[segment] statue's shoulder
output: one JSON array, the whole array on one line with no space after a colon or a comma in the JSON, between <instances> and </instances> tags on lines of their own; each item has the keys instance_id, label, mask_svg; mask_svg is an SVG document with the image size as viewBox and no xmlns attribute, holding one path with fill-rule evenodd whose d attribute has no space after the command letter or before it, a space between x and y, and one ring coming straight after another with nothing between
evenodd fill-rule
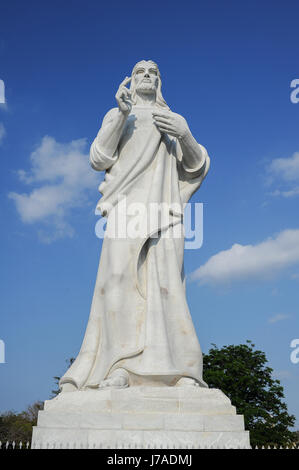
<instances>
[{"instance_id":1,"label":"statue's shoulder","mask_svg":"<svg viewBox=\"0 0 299 470\"><path fill-rule=\"evenodd\" d=\"M110 122L115 116L118 112L119 108L117 107L113 107L115 108L111 108L105 115L103 119L102 126L103 126Z\"/></svg>"}]
</instances>

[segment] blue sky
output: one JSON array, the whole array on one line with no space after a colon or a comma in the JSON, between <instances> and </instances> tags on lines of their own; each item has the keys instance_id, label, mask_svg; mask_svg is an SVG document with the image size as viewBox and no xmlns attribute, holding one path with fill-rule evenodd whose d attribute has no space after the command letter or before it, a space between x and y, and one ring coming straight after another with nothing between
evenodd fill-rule
<instances>
[{"instance_id":1,"label":"blue sky","mask_svg":"<svg viewBox=\"0 0 299 470\"><path fill-rule=\"evenodd\" d=\"M114 96L118 86L137 61L143 58L156 60L162 75L164 97L171 108L185 117L195 137L207 148L211 158L211 170L200 191L192 199L204 203L204 244L200 250L185 252L185 268L189 278L187 292L190 308L203 350L207 352L211 344L238 344L250 338L267 355L270 365L284 386L289 412L296 414L299 429L299 405L298 401L299 365L290 361L290 342L299 336L299 222L298 218L299 186L299 105L291 102L291 81L299 78L298 59L298 2L238 1L152 1L146 4L137 1L108 3L95 1L8 1L1 4L0 49L0 77L5 83L6 105L0 105L1 218L1 304L0 337L6 344L6 364L0 364L0 410L21 410L34 401L47 399L54 384L52 377L64 373L66 359L75 355L80 347L88 317L100 252L101 243L94 233L96 218L94 211L99 195L97 189L101 176L88 167L88 150L106 112L115 105Z\"/></svg>"}]
</instances>

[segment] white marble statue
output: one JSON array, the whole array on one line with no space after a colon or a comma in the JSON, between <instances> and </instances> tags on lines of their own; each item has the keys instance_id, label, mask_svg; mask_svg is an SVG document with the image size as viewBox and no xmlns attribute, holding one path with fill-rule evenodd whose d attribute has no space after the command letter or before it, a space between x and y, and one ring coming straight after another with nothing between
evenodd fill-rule
<instances>
[{"instance_id":1,"label":"white marble statue","mask_svg":"<svg viewBox=\"0 0 299 470\"><path fill-rule=\"evenodd\" d=\"M156 62L143 60L135 65L130 78L125 78L116 94L117 106L107 113L90 150L90 160L93 170L106 171L105 178L99 189L102 194L98 208L107 219L107 233L118 223L117 210L124 197L128 207L137 203L148 209L151 204L165 203L169 208L167 219L160 218L155 224L146 225L148 214L144 219L145 233L136 237L108 236L104 238L89 320L81 349L75 361L60 381L62 392L81 390L116 388L144 385L151 386L183 386L187 385L207 387L202 378L202 354L186 301L183 262L184 245L183 228L183 206L200 186L209 169L209 159L206 149L195 140L184 118L170 110L162 96L160 74ZM130 224L133 215L128 214L125 223Z\"/></svg>"}]
</instances>

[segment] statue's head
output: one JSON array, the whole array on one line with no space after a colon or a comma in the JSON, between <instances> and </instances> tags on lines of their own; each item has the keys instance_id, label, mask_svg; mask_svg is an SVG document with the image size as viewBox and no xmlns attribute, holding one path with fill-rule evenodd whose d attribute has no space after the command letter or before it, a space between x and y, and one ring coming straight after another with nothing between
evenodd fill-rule
<instances>
[{"instance_id":1,"label":"statue's head","mask_svg":"<svg viewBox=\"0 0 299 470\"><path fill-rule=\"evenodd\" d=\"M136 94L140 93L145 94L151 94L155 93L156 97L156 105L160 107L165 109L169 109L162 95L161 89L162 85L159 69L157 64L151 60L144 60L137 62L132 71L132 78L130 88L132 94L131 97L133 104L136 104Z\"/></svg>"}]
</instances>

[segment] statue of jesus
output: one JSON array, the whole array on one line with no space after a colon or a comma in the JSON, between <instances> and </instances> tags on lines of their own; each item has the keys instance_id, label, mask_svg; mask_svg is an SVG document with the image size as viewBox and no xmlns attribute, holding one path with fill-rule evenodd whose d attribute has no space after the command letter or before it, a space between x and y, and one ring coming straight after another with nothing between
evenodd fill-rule
<instances>
[{"instance_id":1,"label":"statue of jesus","mask_svg":"<svg viewBox=\"0 0 299 470\"><path fill-rule=\"evenodd\" d=\"M97 171L105 171L105 178L98 190L103 194L97 207L107 220L106 232L111 234L115 225L119 223L118 217L121 201L126 198L126 207L139 203L148 210L152 204L166 204L169 208L167 221L161 218L136 237L104 236L101 255L89 320L81 349L76 359L59 383L63 392L94 389L121 388L136 386L194 386L207 387L202 377L202 353L192 321L186 300L183 261L184 250L183 219L184 206L200 186L208 171L210 160L205 148L195 140L186 121L182 116L171 111L162 96L160 73L156 62L143 60L134 65L131 77L127 77L122 81L116 94L117 106L106 114L97 136L91 146L90 161L92 168ZM132 220L132 213L127 215L126 225Z\"/></svg>"}]
</instances>

